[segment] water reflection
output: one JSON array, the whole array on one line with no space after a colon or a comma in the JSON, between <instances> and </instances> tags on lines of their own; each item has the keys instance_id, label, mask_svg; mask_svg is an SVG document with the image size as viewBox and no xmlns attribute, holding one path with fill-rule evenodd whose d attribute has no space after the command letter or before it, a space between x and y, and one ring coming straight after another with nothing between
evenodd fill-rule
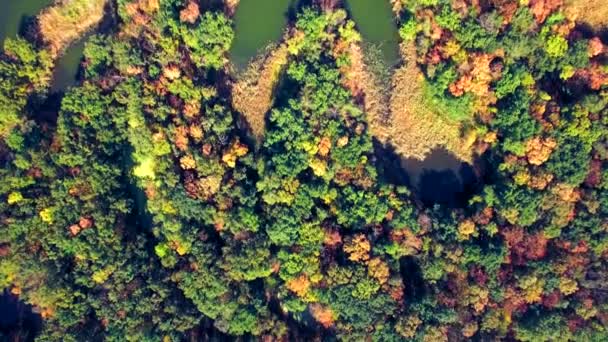
<instances>
[{"instance_id":1,"label":"water reflection","mask_svg":"<svg viewBox=\"0 0 608 342\"><path fill-rule=\"evenodd\" d=\"M403 159L401 163L405 171L409 176L410 180L410 184L418 194L421 201L426 204L442 204L450 206L460 206L465 204L469 194L473 191L477 182L478 178L473 168L470 164L463 162L451 153L441 147L432 151L424 160L412 159Z\"/></svg>"},{"instance_id":2,"label":"water reflection","mask_svg":"<svg viewBox=\"0 0 608 342\"><path fill-rule=\"evenodd\" d=\"M290 6L292 6L297 2L294 0L240 0L234 16L235 36L230 52L231 59L236 67L241 69L245 67L249 61L260 53L267 45L280 39L287 22Z\"/></svg>"},{"instance_id":3,"label":"water reflection","mask_svg":"<svg viewBox=\"0 0 608 342\"><path fill-rule=\"evenodd\" d=\"M389 0L346 0L345 4L365 42L368 49L377 49L383 62L385 68L389 69L400 61L399 46L399 37L397 24ZM368 53L376 53L373 51L368 51Z\"/></svg>"},{"instance_id":4,"label":"water reflection","mask_svg":"<svg viewBox=\"0 0 608 342\"><path fill-rule=\"evenodd\" d=\"M53 2L49 0L0 0L0 46L2 46L5 38L11 37L15 37L18 33L23 32L26 27L34 20L34 16L41 10Z\"/></svg>"},{"instance_id":5,"label":"water reflection","mask_svg":"<svg viewBox=\"0 0 608 342\"><path fill-rule=\"evenodd\" d=\"M412 190L416 198L426 205L440 204L452 207L462 207L481 184L480 172L471 165L460 160L446 149L440 148L433 150L424 160L414 159L405 159L396 154L391 146L383 146L375 140L376 154L382 166L381 172L386 179L393 184L406 185Z\"/></svg>"}]
</instances>

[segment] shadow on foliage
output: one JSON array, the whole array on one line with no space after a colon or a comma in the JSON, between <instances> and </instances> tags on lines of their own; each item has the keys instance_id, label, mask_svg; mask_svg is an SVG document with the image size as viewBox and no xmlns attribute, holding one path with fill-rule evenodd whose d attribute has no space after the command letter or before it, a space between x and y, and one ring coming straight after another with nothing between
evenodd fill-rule
<instances>
[{"instance_id":1,"label":"shadow on foliage","mask_svg":"<svg viewBox=\"0 0 608 342\"><path fill-rule=\"evenodd\" d=\"M425 287L421 269L414 257L408 256L400 259L400 273L405 287L404 292L404 298L406 298L408 302L416 302L422 299L426 293L426 289Z\"/></svg>"}]
</instances>

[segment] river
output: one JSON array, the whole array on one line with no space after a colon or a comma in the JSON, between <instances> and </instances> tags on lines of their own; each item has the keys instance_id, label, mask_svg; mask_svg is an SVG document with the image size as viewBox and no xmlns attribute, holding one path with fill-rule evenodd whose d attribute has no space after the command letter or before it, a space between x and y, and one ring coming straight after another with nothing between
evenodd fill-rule
<instances>
[{"instance_id":1,"label":"river","mask_svg":"<svg viewBox=\"0 0 608 342\"><path fill-rule=\"evenodd\" d=\"M390 68L396 65L400 61L399 45L400 39L396 20L390 4L389 0L346 0L345 5L363 39L364 47L379 49L385 66Z\"/></svg>"},{"instance_id":2,"label":"river","mask_svg":"<svg viewBox=\"0 0 608 342\"><path fill-rule=\"evenodd\" d=\"M12 37L16 36L30 19L33 20L34 16L40 12L45 7L51 4L52 0L0 0L0 42L3 43L6 37Z\"/></svg>"},{"instance_id":3,"label":"river","mask_svg":"<svg viewBox=\"0 0 608 342\"><path fill-rule=\"evenodd\" d=\"M294 0L240 0L234 16L235 38L230 50L230 56L233 63L239 70L244 69L250 61L254 58L267 46L271 43L280 40L288 21L288 15L290 8L297 2Z\"/></svg>"}]
</instances>

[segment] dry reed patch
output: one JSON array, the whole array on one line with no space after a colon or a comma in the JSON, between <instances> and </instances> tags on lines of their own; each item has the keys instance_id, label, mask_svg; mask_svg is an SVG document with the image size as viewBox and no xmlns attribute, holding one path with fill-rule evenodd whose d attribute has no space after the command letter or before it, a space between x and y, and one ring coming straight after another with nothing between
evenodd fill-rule
<instances>
[{"instance_id":1,"label":"dry reed patch","mask_svg":"<svg viewBox=\"0 0 608 342\"><path fill-rule=\"evenodd\" d=\"M255 138L260 142L265 132L265 121L266 113L271 109L274 99L274 91L280 79L280 75L285 66L287 65L289 53L287 43L282 43L273 49L269 49L268 53L251 63L245 72L233 86L232 91L232 97L233 107L245 116Z\"/></svg>"},{"instance_id":2,"label":"dry reed patch","mask_svg":"<svg viewBox=\"0 0 608 342\"><path fill-rule=\"evenodd\" d=\"M468 162L472 161L474 137L470 134L463 134L462 124L451 120L433 110L432 106L424 94L424 76L417 66L416 61L416 49L413 43L408 44L402 43L401 48L401 56L404 61L404 65L394 71L391 81L390 91L383 91L378 81L368 81L375 77L368 72L358 77L358 81L365 94L365 108L370 126L371 134L383 144L391 144L399 155L405 158L414 158L422 160L434 149L442 147L453 153L460 159ZM403 0L391 0L392 8L395 15L399 16L403 9ZM357 62L359 56L351 50L351 59ZM365 64L361 68L366 71Z\"/></svg>"},{"instance_id":3,"label":"dry reed patch","mask_svg":"<svg viewBox=\"0 0 608 342\"><path fill-rule=\"evenodd\" d=\"M462 137L462 124L448 119L440 113L435 112L424 94L424 77L416 64L415 47L411 44L402 47L402 54L406 62L403 66L396 70L393 76L390 103L390 122L385 124L372 121L371 131L383 143L388 143L394 146L397 153L406 158L422 159L434 149L442 146L464 161L472 161L472 145L470 137Z\"/></svg>"},{"instance_id":4,"label":"dry reed patch","mask_svg":"<svg viewBox=\"0 0 608 342\"><path fill-rule=\"evenodd\" d=\"M374 73L370 71L366 65L361 44L353 43L348 46L349 61L349 65L342 67L343 84L351 93L356 100L360 101L372 126L376 126L386 122L388 115L388 89L383 88Z\"/></svg>"},{"instance_id":5,"label":"dry reed patch","mask_svg":"<svg viewBox=\"0 0 608 342\"><path fill-rule=\"evenodd\" d=\"M134 38L138 37L145 28L152 31L154 35L159 35L160 33L153 25L149 25L156 11L160 10L160 0L136 0L125 3L123 8L129 19L122 23L119 34L119 38L124 36Z\"/></svg>"},{"instance_id":6,"label":"dry reed patch","mask_svg":"<svg viewBox=\"0 0 608 342\"><path fill-rule=\"evenodd\" d=\"M47 44L49 52L55 57L61 53L65 48L102 20L104 15L104 11L106 0L59 0L53 6L46 9L38 16L40 31L43 41Z\"/></svg>"},{"instance_id":7,"label":"dry reed patch","mask_svg":"<svg viewBox=\"0 0 608 342\"><path fill-rule=\"evenodd\" d=\"M584 22L589 24L595 28L598 29L608 25L608 2L605 0L566 0L564 5L567 10L571 11L575 15L576 21Z\"/></svg>"}]
</instances>

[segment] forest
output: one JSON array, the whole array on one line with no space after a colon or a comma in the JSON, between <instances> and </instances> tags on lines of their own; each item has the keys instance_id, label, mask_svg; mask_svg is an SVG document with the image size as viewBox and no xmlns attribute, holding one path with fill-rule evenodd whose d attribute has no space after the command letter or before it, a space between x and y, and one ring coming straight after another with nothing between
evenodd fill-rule
<instances>
[{"instance_id":1,"label":"forest","mask_svg":"<svg viewBox=\"0 0 608 342\"><path fill-rule=\"evenodd\" d=\"M0 341L558 341L608 341L608 19L608 5L599 0L294 0L281 3L271 40L259 39L265 46L248 47L240 20L263 26L266 7L254 19L238 11L260 0L57 0L26 21L18 32L5 38L0 56L0 290ZM84 44L75 81L61 90L55 87L57 65L80 38ZM388 42L372 42L377 22L365 23L368 8L383 10ZM427 158L440 150L454 161L451 171L442 157L431 166ZM248 58L235 54L253 50Z\"/></svg>"}]
</instances>

